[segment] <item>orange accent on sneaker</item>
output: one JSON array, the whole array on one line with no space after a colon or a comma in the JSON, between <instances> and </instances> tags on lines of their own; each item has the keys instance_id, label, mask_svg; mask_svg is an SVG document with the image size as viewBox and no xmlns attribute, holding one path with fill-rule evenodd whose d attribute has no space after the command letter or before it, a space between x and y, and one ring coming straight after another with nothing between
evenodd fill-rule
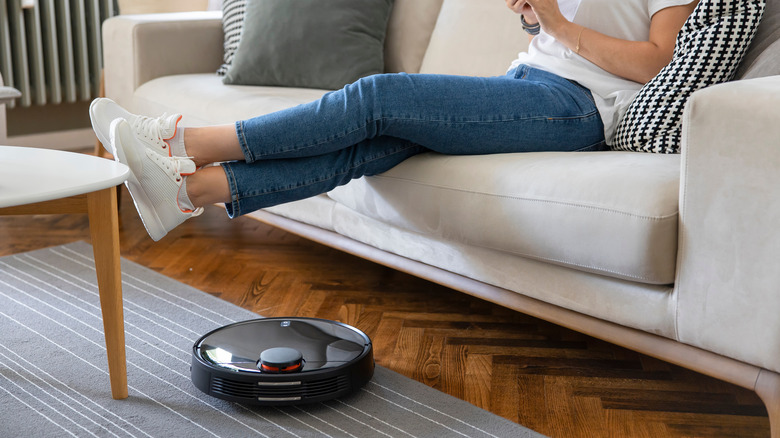
<instances>
[{"instance_id":1,"label":"orange accent on sneaker","mask_svg":"<svg viewBox=\"0 0 780 438\"><path fill-rule=\"evenodd\" d=\"M168 138L162 139L165 144L166 144L168 151L169 157L172 157L172 149L170 145L169 140L173 139L178 131L178 125L181 120L183 117L181 114L178 119L176 121L174 128L174 132L172 136Z\"/></svg>"}]
</instances>

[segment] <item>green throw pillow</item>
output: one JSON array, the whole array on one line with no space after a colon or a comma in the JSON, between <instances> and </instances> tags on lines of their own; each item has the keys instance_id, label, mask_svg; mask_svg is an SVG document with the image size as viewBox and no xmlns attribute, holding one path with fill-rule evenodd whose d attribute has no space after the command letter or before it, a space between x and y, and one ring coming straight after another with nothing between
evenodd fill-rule
<instances>
[{"instance_id":1,"label":"green throw pillow","mask_svg":"<svg viewBox=\"0 0 780 438\"><path fill-rule=\"evenodd\" d=\"M383 48L387 24L393 0L249 0L246 9L242 37L232 63L223 80L224 84L282 86L327 89L338 89L364 76L383 72L384 64Z\"/></svg>"}]
</instances>

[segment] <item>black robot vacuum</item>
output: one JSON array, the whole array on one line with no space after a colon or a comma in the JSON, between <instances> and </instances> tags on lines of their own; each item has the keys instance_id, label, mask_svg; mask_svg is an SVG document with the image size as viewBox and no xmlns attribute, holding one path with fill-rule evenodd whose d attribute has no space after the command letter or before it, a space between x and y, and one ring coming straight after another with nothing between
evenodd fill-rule
<instances>
[{"instance_id":1,"label":"black robot vacuum","mask_svg":"<svg viewBox=\"0 0 780 438\"><path fill-rule=\"evenodd\" d=\"M372 378L375 366L371 342L368 336L358 329L339 322L312 318L266 318L235 323L212 331L200 338L193 346L191 376L194 385L206 394L222 399L245 404L277 406L319 402L343 396L356 391Z\"/></svg>"}]
</instances>

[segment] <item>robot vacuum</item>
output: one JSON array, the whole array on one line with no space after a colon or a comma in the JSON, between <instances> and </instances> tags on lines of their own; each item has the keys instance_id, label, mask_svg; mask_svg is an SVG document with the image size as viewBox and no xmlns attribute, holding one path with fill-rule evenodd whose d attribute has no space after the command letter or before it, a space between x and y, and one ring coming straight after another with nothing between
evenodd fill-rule
<instances>
[{"instance_id":1,"label":"robot vacuum","mask_svg":"<svg viewBox=\"0 0 780 438\"><path fill-rule=\"evenodd\" d=\"M245 404L276 406L319 402L347 395L359 389L372 378L375 366L371 341L362 331L343 323L315 318L265 318L235 323L212 331L195 341L192 352L191 378L195 386L206 394L222 399Z\"/></svg>"}]
</instances>

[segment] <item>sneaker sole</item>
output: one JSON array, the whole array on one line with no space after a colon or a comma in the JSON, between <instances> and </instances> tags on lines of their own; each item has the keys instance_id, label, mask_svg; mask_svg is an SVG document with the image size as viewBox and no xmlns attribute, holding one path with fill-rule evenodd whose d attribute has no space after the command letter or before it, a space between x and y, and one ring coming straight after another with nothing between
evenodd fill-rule
<instances>
[{"instance_id":1,"label":"sneaker sole","mask_svg":"<svg viewBox=\"0 0 780 438\"><path fill-rule=\"evenodd\" d=\"M152 203L148 195L132 170L132 166L130 166L119 131L123 127L129 129L128 121L118 120L111 123L111 143L114 147L113 154L116 160L123 164L128 165L131 169L130 174L125 184L130 193L137 211L147 232L154 241L158 241L165 236L167 232L155 210L149 207Z\"/></svg>"}]
</instances>

